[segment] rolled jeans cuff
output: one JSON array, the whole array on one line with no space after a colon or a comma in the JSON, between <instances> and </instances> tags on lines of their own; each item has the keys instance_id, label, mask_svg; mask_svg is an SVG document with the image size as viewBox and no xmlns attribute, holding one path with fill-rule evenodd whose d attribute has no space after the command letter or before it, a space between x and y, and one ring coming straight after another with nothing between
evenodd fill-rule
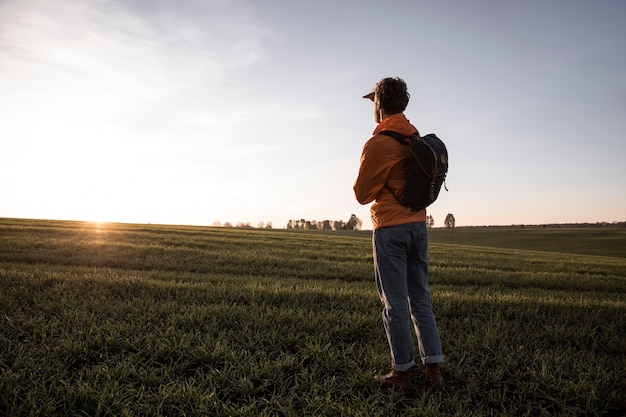
<instances>
[{"instance_id":1,"label":"rolled jeans cuff","mask_svg":"<svg viewBox=\"0 0 626 417\"><path fill-rule=\"evenodd\" d=\"M410 370L413 366L417 365L416 364L415 360L411 360L411 361L405 364L393 364L393 369L400 372L404 372Z\"/></svg>"},{"instance_id":2,"label":"rolled jeans cuff","mask_svg":"<svg viewBox=\"0 0 626 417\"><path fill-rule=\"evenodd\" d=\"M424 365L432 364L436 364L441 363L444 361L444 356L442 355L434 355L436 356L431 356L423 358L422 361Z\"/></svg>"}]
</instances>

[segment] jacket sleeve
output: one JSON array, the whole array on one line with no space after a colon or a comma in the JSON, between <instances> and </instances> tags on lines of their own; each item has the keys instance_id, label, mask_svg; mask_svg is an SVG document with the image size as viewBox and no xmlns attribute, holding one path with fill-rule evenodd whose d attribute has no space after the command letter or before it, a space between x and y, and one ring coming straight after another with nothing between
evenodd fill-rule
<instances>
[{"instance_id":1,"label":"jacket sleeve","mask_svg":"<svg viewBox=\"0 0 626 417\"><path fill-rule=\"evenodd\" d=\"M374 141L375 136L367 142L364 146L360 161L359 173L357 178L353 187L357 201L361 204L367 204L374 201L385 185L391 167L388 160L387 154L381 147L379 142Z\"/></svg>"}]
</instances>

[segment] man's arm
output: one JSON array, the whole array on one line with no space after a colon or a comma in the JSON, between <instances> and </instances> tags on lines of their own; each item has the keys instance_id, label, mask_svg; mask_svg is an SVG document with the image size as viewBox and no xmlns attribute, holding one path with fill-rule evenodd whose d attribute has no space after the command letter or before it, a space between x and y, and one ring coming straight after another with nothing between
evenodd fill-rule
<instances>
[{"instance_id":1,"label":"man's arm","mask_svg":"<svg viewBox=\"0 0 626 417\"><path fill-rule=\"evenodd\" d=\"M387 159L387 154L380 145L380 142L374 140L375 137L368 141L365 145L361 156L359 172L358 176L353 187L357 201L361 204L367 204L375 200L377 196L385 185L391 167Z\"/></svg>"}]
</instances>

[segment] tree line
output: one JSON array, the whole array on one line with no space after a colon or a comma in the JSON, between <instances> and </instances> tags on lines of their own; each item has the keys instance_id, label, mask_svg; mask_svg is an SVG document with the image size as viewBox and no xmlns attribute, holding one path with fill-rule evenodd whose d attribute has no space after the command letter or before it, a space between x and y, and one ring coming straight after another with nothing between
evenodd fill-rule
<instances>
[{"instance_id":1,"label":"tree line","mask_svg":"<svg viewBox=\"0 0 626 417\"><path fill-rule=\"evenodd\" d=\"M350 218L347 222L340 220L325 220L321 221L301 219L293 220L289 220L286 226L286 229L295 230L361 230L362 222L355 214L352 214Z\"/></svg>"},{"instance_id":2,"label":"tree line","mask_svg":"<svg viewBox=\"0 0 626 417\"><path fill-rule=\"evenodd\" d=\"M249 222L238 222L235 226L230 222L226 222L222 223L218 221L214 222L213 222L212 226L217 227L226 227L249 228L253 228L252 224ZM267 223L261 222L258 223L257 228L262 229L272 229L272 223L273 222L269 221Z\"/></svg>"},{"instance_id":3,"label":"tree line","mask_svg":"<svg viewBox=\"0 0 626 417\"><path fill-rule=\"evenodd\" d=\"M301 219L289 220L285 229L296 230L362 230L362 221L353 213L347 221L339 220L325 220L321 221ZM254 228L250 222L239 222L234 225L229 222L214 222L212 226L221 227ZM453 213L448 213L444 221L445 228L455 228L455 219ZM265 222L260 222L256 227L262 229L273 229L272 221ZM429 214L426 219L426 224L428 228L434 227L435 223L434 218Z\"/></svg>"}]
</instances>

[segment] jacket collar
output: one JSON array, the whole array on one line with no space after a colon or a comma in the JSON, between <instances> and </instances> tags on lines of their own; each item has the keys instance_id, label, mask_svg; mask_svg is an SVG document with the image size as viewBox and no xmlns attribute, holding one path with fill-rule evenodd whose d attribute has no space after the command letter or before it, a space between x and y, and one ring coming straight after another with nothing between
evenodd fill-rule
<instances>
[{"instance_id":1,"label":"jacket collar","mask_svg":"<svg viewBox=\"0 0 626 417\"><path fill-rule=\"evenodd\" d=\"M389 130L397 132L404 135L409 136L418 131L410 122L403 113L397 113L382 120L377 126L374 131L374 135L376 135L380 132L384 130Z\"/></svg>"}]
</instances>

